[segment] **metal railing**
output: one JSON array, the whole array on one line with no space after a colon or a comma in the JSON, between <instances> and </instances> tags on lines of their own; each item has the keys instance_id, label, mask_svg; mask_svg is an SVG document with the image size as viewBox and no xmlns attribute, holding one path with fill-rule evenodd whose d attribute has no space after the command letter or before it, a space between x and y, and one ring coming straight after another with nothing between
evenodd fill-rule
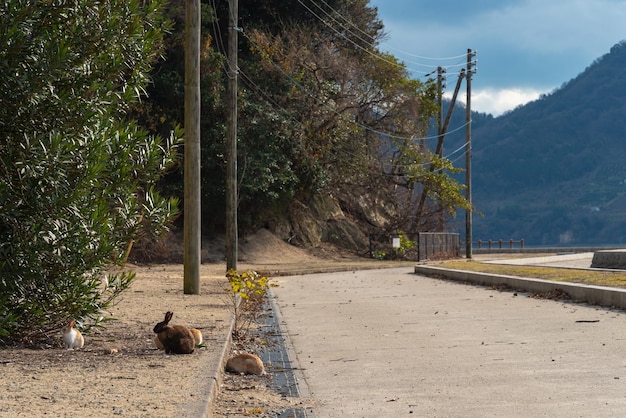
<instances>
[{"instance_id":1,"label":"metal railing","mask_svg":"<svg viewBox=\"0 0 626 418\"><path fill-rule=\"evenodd\" d=\"M499 240L492 240L484 241L480 240L476 241L477 247L479 249L485 248L484 245L486 245L488 249L499 248L499 249L506 248L515 248L515 244L519 244L519 248L524 249L524 239L516 240L511 239L507 241L501 239Z\"/></svg>"},{"instance_id":2,"label":"metal railing","mask_svg":"<svg viewBox=\"0 0 626 418\"><path fill-rule=\"evenodd\" d=\"M373 233L369 234L369 242L370 246L369 251L370 257L381 259L398 259L419 261L437 259L447 259L460 257L460 239L458 233L424 232L412 232L406 233Z\"/></svg>"}]
</instances>

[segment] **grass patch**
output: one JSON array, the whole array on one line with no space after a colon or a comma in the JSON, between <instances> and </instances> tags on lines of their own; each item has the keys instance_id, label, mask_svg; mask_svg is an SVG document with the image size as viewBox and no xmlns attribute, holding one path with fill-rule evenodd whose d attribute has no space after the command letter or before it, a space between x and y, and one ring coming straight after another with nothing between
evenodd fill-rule
<instances>
[{"instance_id":1,"label":"grass patch","mask_svg":"<svg viewBox=\"0 0 626 418\"><path fill-rule=\"evenodd\" d=\"M506 265L502 264L488 264L475 261L448 261L435 265L439 267L451 269L472 271L542 279L559 282L569 282L621 288L626 288L626 271L597 271L561 268L533 266Z\"/></svg>"}]
</instances>

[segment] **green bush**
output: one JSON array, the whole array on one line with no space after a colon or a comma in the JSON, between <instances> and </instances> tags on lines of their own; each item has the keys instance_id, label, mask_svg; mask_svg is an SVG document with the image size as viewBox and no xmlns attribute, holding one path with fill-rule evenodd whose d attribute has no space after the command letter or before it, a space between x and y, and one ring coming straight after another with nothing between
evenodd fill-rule
<instances>
[{"instance_id":1,"label":"green bush","mask_svg":"<svg viewBox=\"0 0 626 418\"><path fill-rule=\"evenodd\" d=\"M166 24L161 17L162 0L146 2L136 0L37 2L10 0L0 4L0 95L2 102L0 106L0 342L39 343L73 317L86 328L105 321L105 310L133 279L133 273L116 268L122 264L129 244L142 235L162 233L176 212L177 200L162 198L152 186L173 162L173 154L179 131L164 140L150 135L124 116L128 105L138 100L148 81L147 75L158 54Z\"/></svg>"},{"instance_id":2,"label":"green bush","mask_svg":"<svg viewBox=\"0 0 626 418\"><path fill-rule=\"evenodd\" d=\"M225 274L231 287L227 290L230 300L234 316L233 338L241 340L245 339L253 322L258 319L263 312L263 305L268 292L269 282L268 278L250 270L239 274L236 270L232 269Z\"/></svg>"}]
</instances>

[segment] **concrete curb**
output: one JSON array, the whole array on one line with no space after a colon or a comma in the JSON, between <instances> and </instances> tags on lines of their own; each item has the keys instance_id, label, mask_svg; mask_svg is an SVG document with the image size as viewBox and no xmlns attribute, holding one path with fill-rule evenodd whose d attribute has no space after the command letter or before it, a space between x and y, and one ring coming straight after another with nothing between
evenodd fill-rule
<instances>
[{"instance_id":1,"label":"concrete curb","mask_svg":"<svg viewBox=\"0 0 626 418\"><path fill-rule=\"evenodd\" d=\"M575 301L588 303L596 305L626 309L626 289L613 288L565 282L557 282L539 279L513 276L492 274L443 268L418 264L415 268L415 273L433 277L442 277L452 280L490 286L504 286L517 290L541 293L545 293L559 289L563 291Z\"/></svg>"},{"instance_id":2,"label":"concrete curb","mask_svg":"<svg viewBox=\"0 0 626 418\"><path fill-rule=\"evenodd\" d=\"M226 338L221 350L217 364L211 365L207 368L207 374L209 377L209 384L206 401L201 412L200 416L204 418L209 418L213 417L213 407L219 393L219 388L223 378L223 373L232 342L232 334L235 323L235 319L233 314Z\"/></svg>"},{"instance_id":3,"label":"concrete curb","mask_svg":"<svg viewBox=\"0 0 626 418\"><path fill-rule=\"evenodd\" d=\"M199 416L203 418L212 418L214 415L213 407L219 393L219 388L222 382L224 374L224 370L232 344L232 336L235 323L235 319L233 314L225 341L219 355L217 364L212 365L208 365L207 370L209 378L208 396L199 413L192 414L192 416ZM300 398L309 397L310 395L306 381L297 362L297 357L291 345L288 341L288 335L278 306L272 293L270 288L268 292L269 298L269 302L275 317L277 327L285 334L280 337L284 339L285 347L289 361L292 364L294 380L295 378L297 397ZM289 417L314 417L314 412L309 408L300 410L294 409L289 411Z\"/></svg>"}]
</instances>

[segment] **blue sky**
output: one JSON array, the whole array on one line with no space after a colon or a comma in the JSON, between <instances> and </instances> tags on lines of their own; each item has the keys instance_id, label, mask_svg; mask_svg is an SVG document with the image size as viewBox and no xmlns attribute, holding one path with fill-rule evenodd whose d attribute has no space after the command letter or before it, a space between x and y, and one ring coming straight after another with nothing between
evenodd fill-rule
<instances>
[{"instance_id":1,"label":"blue sky","mask_svg":"<svg viewBox=\"0 0 626 418\"><path fill-rule=\"evenodd\" d=\"M598 58L607 53L614 44L626 39L626 0L370 0L370 5L377 7L388 37L379 45L381 49L391 53L406 63L413 76L418 78L440 65L448 69L447 95L451 96L459 71L465 64L467 48L476 50L477 71L472 80L472 109L497 116L545 93L549 93L582 72Z\"/></svg>"}]
</instances>

